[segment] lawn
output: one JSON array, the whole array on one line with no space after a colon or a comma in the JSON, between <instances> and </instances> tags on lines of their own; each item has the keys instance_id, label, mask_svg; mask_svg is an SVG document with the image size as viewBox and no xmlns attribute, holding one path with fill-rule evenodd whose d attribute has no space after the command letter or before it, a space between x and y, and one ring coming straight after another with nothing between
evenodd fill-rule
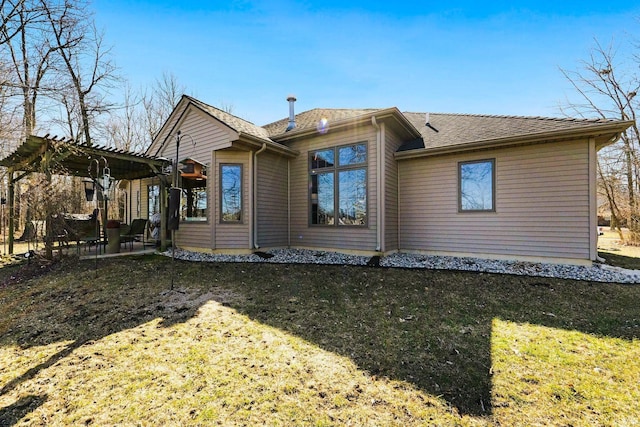
<instances>
[{"instance_id":1,"label":"lawn","mask_svg":"<svg viewBox=\"0 0 640 427\"><path fill-rule=\"evenodd\" d=\"M621 285L477 273L336 266L189 263L156 256L99 260L97 272L93 262L68 259L56 266L0 267L0 425L140 425L425 426L527 426L640 425L640 286Z\"/></svg>"}]
</instances>

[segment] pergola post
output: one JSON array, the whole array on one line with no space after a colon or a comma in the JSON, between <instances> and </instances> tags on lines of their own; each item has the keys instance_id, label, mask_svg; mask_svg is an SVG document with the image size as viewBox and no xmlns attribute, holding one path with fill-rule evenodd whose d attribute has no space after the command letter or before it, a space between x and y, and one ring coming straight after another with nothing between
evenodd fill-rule
<instances>
[{"instance_id":1,"label":"pergola post","mask_svg":"<svg viewBox=\"0 0 640 427\"><path fill-rule=\"evenodd\" d=\"M15 196L15 189L14 172L11 168L8 173L9 180L8 185L8 195L7 199L8 207L8 235L9 233L8 250L9 254L14 254L14 236L15 226L14 222L15 210L15 206L14 202Z\"/></svg>"},{"instance_id":2,"label":"pergola post","mask_svg":"<svg viewBox=\"0 0 640 427\"><path fill-rule=\"evenodd\" d=\"M167 219L168 203L167 192L166 179L164 176L160 176L160 215L161 219L160 224L161 224L160 231L160 238L161 244L160 249L163 253L167 248ZM172 241L172 246L174 243Z\"/></svg>"}]
</instances>

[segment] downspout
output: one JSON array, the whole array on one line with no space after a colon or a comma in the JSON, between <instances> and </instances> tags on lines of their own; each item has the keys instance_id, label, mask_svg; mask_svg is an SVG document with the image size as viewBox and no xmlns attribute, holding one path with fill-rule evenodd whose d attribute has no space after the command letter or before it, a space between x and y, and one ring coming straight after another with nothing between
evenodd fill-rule
<instances>
[{"instance_id":1,"label":"downspout","mask_svg":"<svg viewBox=\"0 0 640 427\"><path fill-rule=\"evenodd\" d=\"M257 156L266 150L267 146L267 143L263 143L262 147L258 151L254 152L253 171L252 170L253 176L252 207L252 211L253 249L259 249L258 240L258 223L257 212L258 214L257 188L258 180L257 175L258 160Z\"/></svg>"},{"instance_id":2,"label":"downspout","mask_svg":"<svg viewBox=\"0 0 640 427\"><path fill-rule=\"evenodd\" d=\"M376 181L377 198L376 219L376 251L380 252L382 248L382 212L381 207L382 203L381 198L382 193L381 166L382 153L381 146L381 128L378 124L374 115L371 118L372 125L376 130L376 157L377 167L376 174L377 172Z\"/></svg>"},{"instance_id":3,"label":"downspout","mask_svg":"<svg viewBox=\"0 0 640 427\"><path fill-rule=\"evenodd\" d=\"M291 185L290 180L291 182L290 175L291 175L290 168L290 164L291 160L287 158L287 244L290 249L291 245Z\"/></svg>"},{"instance_id":4,"label":"downspout","mask_svg":"<svg viewBox=\"0 0 640 427\"><path fill-rule=\"evenodd\" d=\"M599 233L598 232L597 209L597 150L595 140L592 136L589 140L588 148L589 152L589 204L589 232L590 240L589 244L590 248L590 260L603 263L605 260L599 256L597 250Z\"/></svg>"},{"instance_id":5,"label":"downspout","mask_svg":"<svg viewBox=\"0 0 640 427\"><path fill-rule=\"evenodd\" d=\"M385 253L386 249L386 178L386 126L384 122L380 124L381 131L380 132L380 144L379 148L380 154L379 177L378 181L380 182L380 218L380 251Z\"/></svg>"}]
</instances>

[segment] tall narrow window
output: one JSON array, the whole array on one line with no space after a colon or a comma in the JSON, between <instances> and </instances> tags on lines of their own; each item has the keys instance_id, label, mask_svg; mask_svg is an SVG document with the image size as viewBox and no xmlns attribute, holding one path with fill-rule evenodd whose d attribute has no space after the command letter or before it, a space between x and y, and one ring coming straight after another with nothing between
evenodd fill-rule
<instances>
[{"instance_id":1,"label":"tall narrow window","mask_svg":"<svg viewBox=\"0 0 640 427\"><path fill-rule=\"evenodd\" d=\"M242 212L243 208L242 199L242 165L236 164L224 164L220 166L220 188L221 222L230 222L235 223L242 222Z\"/></svg>"},{"instance_id":2,"label":"tall narrow window","mask_svg":"<svg viewBox=\"0 0 640 427\"><path fill-rule=\"evenodd\" d=\"M367 224L367 146L365 142L351 145L337 147L311 152L309 164L310 172L310 225L340 225L363 226Z\"/></svg>"},{"instance_id":3,"label":"tall narrow window","mask_svg":"<svg viewBox=\"0 0 640 427\"><path fill-rule=\"evenodd\" d=\"M495 211L495 159L483 160L459 163L459 212L490 212Z\"/></svg>"},{"instance_id":4,"label":"tall narrow window","mask_svg":"<svg viewBox=\"0 0 640 427\"><path fill-rule=\"evenodd\" d=\"M155 214L159 214L160 210L160 186L156 184L152 184L147 186L148 202L148 209L147 214L149 219Z\"/></svg>"}]
</instances>

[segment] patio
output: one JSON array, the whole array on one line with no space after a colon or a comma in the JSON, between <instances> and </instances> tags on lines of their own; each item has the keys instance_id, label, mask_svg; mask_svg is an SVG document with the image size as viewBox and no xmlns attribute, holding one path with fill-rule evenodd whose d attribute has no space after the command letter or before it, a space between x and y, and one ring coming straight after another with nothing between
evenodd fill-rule
<instances>
[{"instance_id":1,"label":"patio","mask_svg":"<svg viewBox=\"0 0 640 427\"><path fill-rule=\"evenodd\" d=\"M151 245L149 242L133 241L131 250L128 243L120 245L120 251L115 253L106 253L105 248L105 242L98 245L93 245L81 244L79 248L75 243L71 243L67 246L56 243L53 248L54 256L59 256L60 252L65 256L73 256L78 255L81 260L109 258L136 255L152 254L158 250L155 244ZM31 242L14 242L13 254L17 256L24 256L32 250L39 255L43 255L45 250L45 245L43 241L39 239ZM5 241L0 249L3 256L9 256L7 243Z\"/></svg>"},{"instance_id":2,"label":"patio","mask_svg":"<svg viewBox=\"0 0 640 427\"><path fill-rule=\"evenodd\" d=\"M145 177L160 177L161 191L167 183L166 167L171 163L167 159L100 146L80 144L75 141L46 136L40 137L31 135L11 154L0 161L0 165L7 168L9 183L7 202L9 215L8 232L4 254L22 253L17 247L20 242L14 240L14 199L15 195L14 186L22 179L32 173L44 173L48 176L55 175L67 175L85 178L85 181L91 184L91 188L86 186L85 191L88 199L95 191L97 200L101 200L102 205L99 210L102 215L100 222L103 236L107 234L107 197L102 198L102 188L107 192L112 181L133 180ZM165 215L161 215L163 219L161 226L161 247L165 248L167 244L166 224L164 222ZM160 209L162 214L165 205L161 203Z\"/></svg>"}]
</instances>

